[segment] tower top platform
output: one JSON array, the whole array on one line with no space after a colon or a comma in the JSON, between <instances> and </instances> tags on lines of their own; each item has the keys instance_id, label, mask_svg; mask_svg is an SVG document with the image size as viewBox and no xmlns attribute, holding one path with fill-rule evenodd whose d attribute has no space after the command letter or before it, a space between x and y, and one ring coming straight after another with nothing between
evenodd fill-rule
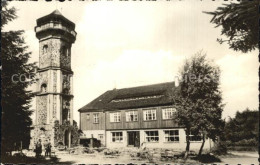
<instances>
[{"instance_id":1,"label":"tower top platform","mask_svg":"<svg viewBox=\"0 0 260 165\"><path fill-rule=\"evenodd\" d=\"M37 19L36 22L37 22L37 26L41 25L42 24L46 24L44 23L51 22L62 21L62 22L67 24L67 25L71 26L72 29L75 29L75 24L71 21L62 15L60 11L56 9L57 10L55 10L51 13L47 15Z\"/></svg>"},{"instance_id":2,"label":"tower top platform","mask_svg":"<svg viewBox=\"0 0 260 165\"><path fill-rule=\"evenodd\" d=\"M50 35L55 36L59 35L73 43L74 43L77 34L75 30L75 24L71 21L62 15L60 11L56 9L51 13L36 20L37 25L36 26L35 28L36 36L39 39L45 38L45 37Z\"/></svg>"}]
</instances>

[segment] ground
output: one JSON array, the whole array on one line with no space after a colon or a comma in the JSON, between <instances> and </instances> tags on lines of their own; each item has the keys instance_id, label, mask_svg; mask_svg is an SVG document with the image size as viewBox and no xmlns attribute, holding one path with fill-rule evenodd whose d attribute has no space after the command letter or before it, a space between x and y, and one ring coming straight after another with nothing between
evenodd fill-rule
<instances>
[{"instance_id":1,"label":"ground","mask_svg":"<svg viewBox=\"0 0 260 165\"><path fill-rule=\"evenodd\" d=\"M60 154L59 156L58 154L59 161L64 163L69 162L73 162L73 164L105 164L103 163L110 164L116 164L114 163L122 164L133 163L133 164L137 163L140 164L144 163L148 163L150 162L146 159L139 160L135 160L130 157L130 155L125 155L113 158L106 158L105 156L101 155L95 156L90 154L90 155L85 154L81 155L76 155ZM234 164L258 164L258 153L256 152L249 152L251 153L245 152L232 152L232 155L230 154L226 156L220 157L221 161L222 162L211 162L213 163ZM177 163L184 163L179 160L175 161L177 162L170 160L166 161L156 161L154 162L158 164ZM189 161L185 163L199 163L193 160L187 160Z\"/></svg>"},{"instance_id":2,"label":"ground","mask_svg":"<svg viewBox=\"0 0 260 165\"><path fill-rule=\"evenodd\" d=\"M260 155L256 152L252 152L248 151L247 152L239 151L233 151L229 153L233 154L232 155L228 155L220 157L221 161L226 164L259 164L258 160L259 156Z\"/></svg>"},{"instance_id":3,"label":"ground","mask_svg":"<svg viewBox=\"0 0 260 165\"><path fill-rule=\"evenodd\" d=\"M130 163L137 164L149 164L153 163L160 164L176 163L183 164L181 163L192 164L197 164L202 163L195 160L189 159L185 162L181 159L177 159L163 160L160 159L160 154L155 152L153 155L153 159L142 158L133 156L134 151L127 150L113 156L111 155L104 155L104 151L100 152L90 153L76 153L70 154L67 152L60 152L56 153L56 156L51 159L47 159L43 157L41 159L37 159L33 157L12 158L7 161L4 161L4 163L37 163L48 164L52 163L57 164L126 164ZM220 164L258 164L258 152L236 152L234 151L224 156L219 156L221 162L217 161L205 162L211 164L213 163Z\"/></svg>"}]
</instances>

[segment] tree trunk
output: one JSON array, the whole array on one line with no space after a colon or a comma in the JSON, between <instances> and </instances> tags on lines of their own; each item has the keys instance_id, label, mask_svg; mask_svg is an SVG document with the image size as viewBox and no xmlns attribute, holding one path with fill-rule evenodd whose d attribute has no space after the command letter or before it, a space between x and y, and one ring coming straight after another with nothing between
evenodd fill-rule
<instances>
[{"instance_id":1,"label":"tree trunk","mask_svg":"<svg viewBox=\"0 0 260 165\"><path fill-rule=\"evenodd\" d=\"M188 156L190 148L190 138L189 134L190 132L188 128L186 131L186 141L187 145L186 143L186 149L184 157L185 161L188 157Z\"/></svg>"},{"instance_id":2,"label":"tree trunk","mask_svg":"<svg viewBox=\"0 0 260 165\"><path fill-rule=\"evenodd\" d=\"M203 138L202 141L203 139L202 144L199 151L198 156L199 158L201 156L205 142L205 134L203 134Z\"/></svg>"}]
</instances>

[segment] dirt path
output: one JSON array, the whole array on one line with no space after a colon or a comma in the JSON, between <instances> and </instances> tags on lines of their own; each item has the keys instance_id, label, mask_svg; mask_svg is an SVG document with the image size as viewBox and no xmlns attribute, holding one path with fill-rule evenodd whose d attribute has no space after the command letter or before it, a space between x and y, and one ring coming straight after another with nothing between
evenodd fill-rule
<instances>
[{"instance_id":1,"label":"dirt path","mask_svg":"<svg viewBox=\"0 0 260 165\"><path fill-rule=\"evenodd\" d=\"M226 164L259 164L258 159L259 156L257 152L247 152L231 151L233 152L229 152L233 155L229 157L225 157L221 158L221 161Z\"/></svg>"},{"instance_id":2,"label":"dirt path","mask_svg":"<svg viewBox=\"0 0 260 165\"><path fill-rule=\"evenodd\" d=\"M149 163L145 160L142 161L138 160L131 160L130 156L126 155L123 155L118 157L112 158L108 158L103 155L100 154L96 155L83 154L81 155L74 155L65 154L61 155L57 155L57 156L60 160L59 161L59 163L71 164L69 163L78 164L105 164L103 163L110 164L119 163L123 164L130 163Z\"/></svg>"},{"instance_id":3,"label":"dirt path","mask_svg":"<svg viewBox=\"0 0 260 165\"><path fill-rule=\"evenodd\" d=\"M61 154L56 156L59 158L59 164L116 164L114 163L125 164L129 163L138 164L145 164L143 163L149 164L148 160L139 160L133 159L129 156L131 155L122 154L121 156L115 157L106 157L101 153L97 153L99 154L83 154L79 155L67 154ZM221 163L217 162L215 163L220 164L258 164L258 153L256 152L232 152L232 155L223 157L221 159ZM155 163L162 164L173 163L177 163L179 162L167 161L161 161L155 160L154 164Z\"/></svg>"}]
</instances>

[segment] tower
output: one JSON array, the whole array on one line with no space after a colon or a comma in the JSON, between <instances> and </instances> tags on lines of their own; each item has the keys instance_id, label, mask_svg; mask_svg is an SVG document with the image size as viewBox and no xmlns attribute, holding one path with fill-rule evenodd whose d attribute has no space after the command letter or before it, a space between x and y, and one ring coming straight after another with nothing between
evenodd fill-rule
<instances>
[{"instance_id":1,"label":"tower","mask_svg":"<svg viewBox=\"0 0 260 165\"><path fill-rule=\"evenodd\" d=\"M62 138L58 139L55 136L54 123L57 122L60 124L68 123L72 126L73 122L73 96L72 83L73 73L71 69L71 47L75 40L76 39L75 24L66 18L57 10L56 10L49 14L36 20L37 24L35 28L36 36L39 41L39 65L38 74L39 78L36 86L36 118L35 123L31 132L31 140L30 149L34 144L34 143L40 139L44 141L48 140L55 147L57 143L61 143L69 147L71 143L71 136L69 130L64 130Z\"/></svg>"}]
</instances>

